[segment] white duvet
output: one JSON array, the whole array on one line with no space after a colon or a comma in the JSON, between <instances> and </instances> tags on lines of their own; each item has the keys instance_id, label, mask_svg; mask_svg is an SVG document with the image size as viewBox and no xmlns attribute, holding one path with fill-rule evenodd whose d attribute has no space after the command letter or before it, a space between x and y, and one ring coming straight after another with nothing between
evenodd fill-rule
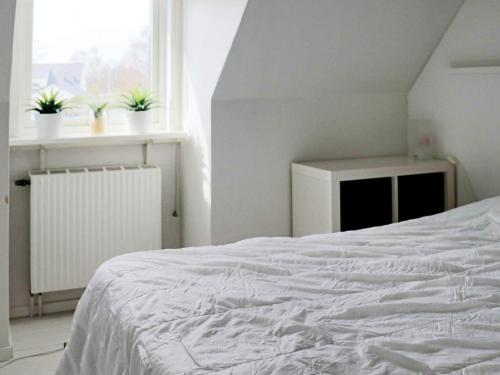
<instances>
[{"instance_id":1,"label":"white duvet","mask_svg":"<svg viewBox=\"0 0 500 375\"><path fill-rule=\"evenodd\" d=\"M299 239L281 238L259 238L224 246L138 253L115 258L101 266L93 278L77 308L70 341L58 370L57 375L251 374L500 374L500 197L424 219L363 231L313 236Z\"/></svg>"}]
</instances>

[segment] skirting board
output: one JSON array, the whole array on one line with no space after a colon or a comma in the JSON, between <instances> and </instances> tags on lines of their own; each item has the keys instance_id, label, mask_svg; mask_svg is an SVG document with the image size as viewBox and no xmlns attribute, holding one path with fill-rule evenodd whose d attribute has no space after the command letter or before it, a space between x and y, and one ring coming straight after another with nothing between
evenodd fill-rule
<instances>
[{"instance_id":1,"label":"skirting board","mask_svg":"<svg viewBox=\"0 0 500 375\"><path fill-rule=\"evenodd\" d=\"M54 313L74 311L76 307L79 300L74 298L73 300L69 300L49 302L43 303L43 314L50 314ZM13 306L10 311L10 318L18 318L29 317L29 305L23 305L19 306ZM37 312L37 307L35 304L35 315Z\"/></svg>"},{"instance_id":2,"label":"skirting board","mask_svg":"<svg viewBox=\"0 0 500 375\"><path fill-rule=\"evenodd\" d=\"M11 346L7 346L9 347L1 347L0 350L0 362L11 360L13 357L13 347Z\"/></svg>"}]
</instances>

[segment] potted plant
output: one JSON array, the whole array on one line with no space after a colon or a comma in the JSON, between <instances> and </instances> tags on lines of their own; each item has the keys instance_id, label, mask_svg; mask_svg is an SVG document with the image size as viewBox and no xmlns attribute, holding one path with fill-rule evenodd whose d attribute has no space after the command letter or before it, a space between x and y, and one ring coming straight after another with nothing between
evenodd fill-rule
<instances>
[{"instance_id":1,"label":"potted plant","mask_svg":"<svg viewBox=\"0 0 500 375\"><path fill-rule=\"evenodd\" d=\"M33 106L27 110L29 111L33 111L37 132L38 138L55 138L59 137L61 131L63 119L63 111L67 109L67 100L61 98L59 91L51 90L50 92L42 91L33 101Z\"/></svg>"},{"instance_id":2,"label":"potted plant","mask_svg":"<svg viewBox=\"0 0 500 375\"><path fill-rule=\"evenodd\" d=\"M105 110L109 107L109 103L104 101L102 102L95 101L93 102L89 102L88 105L91 110L92 117L90 125L91 133L94 135L99 134L103 134L105 131Z\"/></svg>"},{"instance_id":3,"label":"potted plant","mask_svg":"<svg viewBox=\"0 0 500 375\"><path fill-rule=\"evenodd\" d=\"M126 115L129 128L131 134L143 134L148 132L149 127L151 120L151 110L156 102L151 92L140 88L135 88L127 94L123 95L123 105L126 110Z\"/></svg>"}]
</instances>

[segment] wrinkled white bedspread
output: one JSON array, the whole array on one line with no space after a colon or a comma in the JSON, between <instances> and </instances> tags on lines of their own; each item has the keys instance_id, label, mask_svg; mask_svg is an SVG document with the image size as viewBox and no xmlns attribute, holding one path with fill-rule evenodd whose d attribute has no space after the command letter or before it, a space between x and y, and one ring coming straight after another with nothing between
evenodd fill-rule
<instances>
[{"instance_id":1,"label":"wrinkled white bedspread","mask_svg":"<svg viewBox=\"0 0 500 375\"><path fill-rule=\"evenodd\" d=\"M224 246L138 253L117 257L101 266L93 278L77 308L70 341L58 370L57 375L235 374L500 374L500 197L460 208L444 214L399 224L355 232L312 236L299 239L281 238L258 238Z\"/></svg>"}]
</instances>

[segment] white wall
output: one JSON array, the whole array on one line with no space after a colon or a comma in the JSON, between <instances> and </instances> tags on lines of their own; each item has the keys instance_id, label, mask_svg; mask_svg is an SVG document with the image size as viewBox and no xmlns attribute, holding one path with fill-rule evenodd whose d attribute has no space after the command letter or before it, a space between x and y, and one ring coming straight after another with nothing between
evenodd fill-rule
<instances>
[{"instance_id":1,"label":"white wall","mask_svg":"<svg viewBox=\"0 0 500 375\"><path fill-rule=\"evenodd\" d=\"M396 154L406 153L407 93L459 8L462 0L317 0L272 0L266 1L250 0L214 95L212 111L212 243L219 244L256 236L287 236L291 234L290 162L294 161Z\"/></svg>"},{"instance_id":2,"label":"white wall","mask_svg":"<svg viewBox=\"0 0 500 375\"><path fill-rule=\"evenodd\" d=\"M226 101L215 101L213 107L213 164L212 227L214 244L220 244L257 236L289 236L291 232L291 200L290 163L294 161L399 154L406 152L406 133L407 103L405 94L395 93L335 95L322 98L266 99Z\"/></svg>"},{"instance_id":3,"label":"white wall","mask_svg":"<svg viewBox=\"0 0 500 375\"><path fill-rule=\"evenodd\" d=\"M10 286L11 316L18 317L27 315L29 311L29 252L30 246L29 217L29 188L14 186L15 180L26 178L29 169L39 169L39 152L35 150L27 150L20 149L11 151L11 160L10 187L11 191L10 230ZM57 149L47 151L47 166L53 168L64 167L131 164L143 163L143 149L140 145L87 148ZM175 207L175 144L154 144L151 149L151 163L162 168L162 192L163 248L180 248L180 227L179 218L172 217L172 213ZM47 312L71 309L76 304L76 300L81 294L80 290L75 291L51 293L44 296L44 306Z\"/></svg>"},{"instance_id":4,"label":"white wall","mask_svg":"<svg viewBox=\"0 0 500 375\"><path fill-rule=\"evenodd\" d=\"M8 236L9 226L9 209L8 204L4 201L4 197L8 197L9 162L9 147L8 143L9 125L9 109L10 75L12 52L12 45L13 29L15 13L15 0L5 0L0 3L0 360L6 360L12 358L12 351L9 327L9 240Z\"/></svg>"},{"instance_id":5,"label":"white wall","mask_svg":"<svg viewBox=\"0 0 500 375\"><path fill-rule=\"evenodd\" d=\"M467 0L409 94L409 113L411 118L417 119L430 120L438 141L438 150L441 155L452 155L459 160L458 179L458 192L459 204L463 204L479 199L500 195L500 153L500 74L488 75L461 75L449 74L448 68L452 67L500 65L500 0Z\"/></svg>"},{"instance_id":6,"label":"white wall","mask_svg":"<svg viewBox=\"0 0 500 375\"><path fill-rule=\"evenodd\" d=\"M211 243L210 221L211 209L211 101L213 93L248 0L183 0L183 66L185 91L183 109L184 127L191 135L191 139L182 146L183 204L183 242L185 246L203 245Z\"/></svg>"}]
</instances>

